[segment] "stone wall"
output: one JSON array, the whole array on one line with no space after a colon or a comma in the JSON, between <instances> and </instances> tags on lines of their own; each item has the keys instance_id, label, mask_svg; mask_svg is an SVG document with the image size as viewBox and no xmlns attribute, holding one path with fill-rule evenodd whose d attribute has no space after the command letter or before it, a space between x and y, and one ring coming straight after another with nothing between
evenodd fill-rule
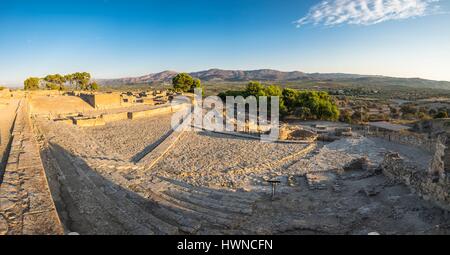
<instances>
[{"instance_id":1,"label":"stone wall","mask_svg":"<svg viewBox=\"0 0 450 255\"><path fill-rule=\"evenodd\" d=\"M40 156L39 148L32 129L30 119L27 110L27 102L23 100L19 108L12 134L12 144L6 167L0 187L0 234L16 235L55 234L65 234L56 210L49 188L45 171Z\"/></svg>"},{"instance_id":2,"label":"stone wall","mask_svg":"<svg viewBox=\"0 0 450 255\"><path fill-rule=\"evenodd\" d=\"M426 200L431 201L440 207L446 210L450 210L450 175L446 174L438 176L430 174L424 169L420 169L417 165L410 162L401 157L396 153L390 153L386 155L381 166L385 175L394 180L403 183L412 189L417 194Z\"/></svg>"},{"instance_id":3,"label":"stone wall","mask_svg":"<svg viewBox=\"0 0 450 255\"><path fill-rule=\"evenodd\" d=\"M103 118L75 118L74 120L74 124L78 126L85 127L103 126L106 124Z\"/></svg>"},{"instance_id":4,"label":"stone wall","mask_svg":"<svg viewBox=\"0 0 450 255\"><path fill-rule=\"evenodd\" d=\"M118 93L109 93L97 94L81 93L79 96L93 107L97 109L107 109L111 108L120 107L122 102L121 95Z\"/></svg>"},{"instance_id":5,"label":"stone wall","mask_svg":"<svg viewBox=\"0 0 450 255\"><path fill-rule=\"evenodd\" d=\"M407 131L393 132L395 131L376 131L370 130L369 136L379 137L391 141L406 145L408 145L433 153L435 152L436 142L436 138L431 138L425 134L415 133Z\"/></svg>"},{"instance_id":6,"label":"stone wall","mask_svg":"<svg viewBox=\"0 0 450 255\"><path fill-rule=\"evenodd\" d=\"M414 129L420 132L424 132L431 133L439 132L441 131L450 132L450 118L444 118L440 119L426 120L415 124Z\"/></svg>"},{"instance_id":7,"label":"stone wall","mask_svg":"<svg viewBox=\"0 0 450 255\"><path fill-rule=\"evenodd\" d=\"M128 112L123 112L119 113L105 114L101 115L101 118L106 122L110 122L124 120L128 119Z\"/></svg>"}]
</instances>

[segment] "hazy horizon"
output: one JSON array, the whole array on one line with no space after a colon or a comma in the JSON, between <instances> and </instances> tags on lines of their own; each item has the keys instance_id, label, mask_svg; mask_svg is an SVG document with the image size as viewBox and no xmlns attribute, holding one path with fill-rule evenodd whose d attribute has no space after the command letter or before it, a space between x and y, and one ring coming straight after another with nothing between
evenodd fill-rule
<instances>
[{"instance_id":1,"label":"hazy horizon","mask_svg":"<svg viewBox=\"0 0 450 255\"><path fill-rule=\"evenodd\" d=\"M245 70L272 69L282 71L299 71L309 73L342 73L450 81L450 29L445 25L450 24L450 1L420 0L340 0L328 1L316 0L294 1L247 0L213 1L198 0L192 1L130 1L114 0L44 1L5 0L0 7L0 57L0 84L19 87L28 76L40 77L54 73L90 72L95 79L109 79L141 76L166 70L174 70L180 72L192 72L217 68L227 70Z\"/></svg>"}]
</instances>

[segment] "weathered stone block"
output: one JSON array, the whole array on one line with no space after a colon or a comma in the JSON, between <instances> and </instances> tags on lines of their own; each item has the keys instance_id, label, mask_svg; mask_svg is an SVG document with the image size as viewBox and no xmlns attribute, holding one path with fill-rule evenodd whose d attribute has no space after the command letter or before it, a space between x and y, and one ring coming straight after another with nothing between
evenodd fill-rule
<instances>
[{"instance_id":1,"label":"weathered stone block","mask_svg":"<svg viewBox=\"0 0 450 255\"><path fill-rule=\"evenodd\" d=\"M101 118L106 122L110 122L124 120L128 119L128 113L126 112L121 112L123 113L106 114L102 115Z\"/></svg>"},{"instance_id":2,"label":"weathered stone block","mask_svg":"<svg viewBox=\"0 0 450 255\"><path fill-rule=\"evenodd\" d=\"M85 118L83 119L75 119L75 125L83 127L87 127L102 126L106 124L106 122L101 118Z\"/></svg>"}]
</instances>

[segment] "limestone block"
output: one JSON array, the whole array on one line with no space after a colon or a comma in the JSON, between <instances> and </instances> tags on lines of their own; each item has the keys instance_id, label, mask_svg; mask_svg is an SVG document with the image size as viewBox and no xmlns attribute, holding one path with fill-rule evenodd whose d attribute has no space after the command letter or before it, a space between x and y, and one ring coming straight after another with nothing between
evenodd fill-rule
<instances>
[{"instance_id":1,"label":"limestone block","mask_svg":"<svg viewBox=\"0 0 450 255\"><path fill-rule=\"evenodd\" d=\"M106 124L104 120L101 118L84 118L82 119L75 119L75 125L83 127L87 127L102 126Z\"/></svg>"},{"instance_id":2,"label":"limestone block","mask_svg":"<svg viewBox=\"0 0 450 255\"><path fill-rule=\"evenodd\" d=\"M128 114L128 118L131 119L135 119L146 118L163 114L168 114L172 112L172 107L170 106L166 106L162 107L149 110L143 111L133 112L129 112Z\"/></svg>"},{"instance_id":3,"label":"limestone block","mask_svg":"<svg viewBox=\"0 0 450 255\"><path fill-rule=\"evenodd\" d=\"M106 114L102 115L101 117L106 123L116 121L124 120L128 119L128 113L126 112L121 112L123 113Z\"/></svg>"}]
</instances>

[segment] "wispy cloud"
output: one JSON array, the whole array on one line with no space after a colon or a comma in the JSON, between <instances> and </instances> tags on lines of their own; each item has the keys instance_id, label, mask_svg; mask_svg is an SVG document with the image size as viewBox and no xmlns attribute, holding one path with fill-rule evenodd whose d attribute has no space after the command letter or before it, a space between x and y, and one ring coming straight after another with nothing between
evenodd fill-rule
<instances>
[{"instance_id":1,"label":"wispy cloud","mask_svg":"<svg viewBox=\"0 0 450 255\"><path fill-rule=\"evenodd\" d=\"M311 8L306 16L300 19L295 22L298 27L309 24L328 26L334 26L344 24L367 25L371 25L390 20L398 20L429 15L439 12L440 8L439 4L440 0L325 0Z\"/></svg>"}]
</instances>

